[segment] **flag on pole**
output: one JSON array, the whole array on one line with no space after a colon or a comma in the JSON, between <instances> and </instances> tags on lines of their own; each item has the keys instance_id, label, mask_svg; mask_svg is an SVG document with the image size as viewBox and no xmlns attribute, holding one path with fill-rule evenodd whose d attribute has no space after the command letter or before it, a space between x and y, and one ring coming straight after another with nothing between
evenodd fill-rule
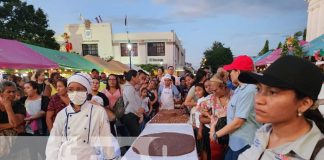
<instances>
[{"instance_id":1,"label":"flag on pole","mask_svg":"<svg viewBox=\"0 0 324 160\"><path fill-rule=\"evenodd\" d=\"M100 22L103 22L101 16L99 14L99 18Z\"/></svg>"},{"instance_id":2,"label":"flag on pole","mask_svg":"<svg viewBox=\"0 0 324 160\"><path fill-rule=\"evenodd\" d=\"M127 14L125 17L125 26L127 26Z\"/></svg>"},{"instance_id":3,"label":"flag on pole","mask_svg":"<svg viewBox=\"0 0 324 160\"><path fill-rule=\"evenodd\" d=\"M80 19L83 23L84 22L84 18L81 14L80 12Z\"/></svg>"}]
</instances>

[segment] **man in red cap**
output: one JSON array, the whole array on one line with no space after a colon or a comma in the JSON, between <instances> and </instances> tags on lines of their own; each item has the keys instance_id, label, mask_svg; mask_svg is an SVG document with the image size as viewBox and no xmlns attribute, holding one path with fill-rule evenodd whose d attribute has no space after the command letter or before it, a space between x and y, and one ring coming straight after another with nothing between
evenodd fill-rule
<instances>
[{"instance_id":1,"label":"man in red cap","mask_svg":"<svg viewBox=\"0 0 324 160\"><path fill-rule=\"evenodd\" d=\"M250 145L253 141L256 130L262 125L255 121L254 101L254 97L257 90L255 85L251 84L247 84L243 83L238 80L238 76L243 72L252 72L254 69L253 60L249 57L244 55L236 57L231 64L224 66L224 69L230 72L231 81L232 81L234 85L238 85L233 94L227 107L227 125L223 128L215 132L216 118L212 118L211 123L211 129L210 136L211 140L217 141L218 138L229 134L229 149L226 154L225 160L236 160L240 154L250 147Z\"/></svg>"}]
</instances>

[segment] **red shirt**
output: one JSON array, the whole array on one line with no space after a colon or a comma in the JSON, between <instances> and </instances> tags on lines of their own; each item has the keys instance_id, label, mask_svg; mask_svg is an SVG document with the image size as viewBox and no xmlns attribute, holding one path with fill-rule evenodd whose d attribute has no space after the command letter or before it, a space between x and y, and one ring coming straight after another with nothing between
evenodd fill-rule
<instances>
[{"instance_id":1,"label":"red shirt","mask_svg":"<svg viewBox=\"0 0 324 160\"><path fill-rule=\"evenodd\" d=\"M50 100L47 111L54 111L54 121L55 119L55 118L58 113L59 112L67 106L57 93L51 97Z\"/></svg>"}]
</instances>

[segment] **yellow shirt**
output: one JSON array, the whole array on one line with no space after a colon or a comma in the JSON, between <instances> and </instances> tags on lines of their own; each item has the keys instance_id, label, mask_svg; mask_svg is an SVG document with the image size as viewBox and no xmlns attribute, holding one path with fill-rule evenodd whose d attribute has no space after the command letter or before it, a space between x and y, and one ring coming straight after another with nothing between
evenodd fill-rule
<instances>
[{"instance_id":1,"label":"yellow shirt","mask_svg":"<svg viewBox=\"0 0 324 160\"><path fill-rule=\"evenodd\" d=\"M51 84L50 83L51 91L51 95L53 95L57 93L58 92L56 88Z\"/></svg>"},{"instance_id":2,"label":"yellow shirt","mask_svg":"<svg viewBox=\"0 0 324 160\"><path fill-rule=\"evenodd\" d=\"M100 82L99 92L103 92L101 91L104 90L106 88L106 84L102 82Z\"/></svg>"}]
</instances>

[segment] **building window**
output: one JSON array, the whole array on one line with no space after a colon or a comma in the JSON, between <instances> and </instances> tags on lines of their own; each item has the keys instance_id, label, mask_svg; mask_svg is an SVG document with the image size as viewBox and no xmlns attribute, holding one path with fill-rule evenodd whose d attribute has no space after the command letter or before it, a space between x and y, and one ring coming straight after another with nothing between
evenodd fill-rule
<instances>
[{"instance_id":1,"label":"building window","mask_svg":"<svg viewBox=\"0 0 324 160\"><path fill-rule=\"evenodd\" d=\"M148 51L148 56L165 56L165 43L163 42L154 42L152 43L147 43Z\"/></svg>"},{"instance_id":2,"label":"building window","mask_svg":"<svg viewBox=\"0 0 324 160\"><path fill-rule=\"evenodd\" d=\"M121 53L122 58L124 56L129 56L129 54L127 46L128 43L120 43ZM132 56L138 56L138 54L137 43L132 43Z\"/></svg>"},{"instance_id":3,"label":"building window","mask_svg":"<svg viewBox=\"0 0 324 160\"><path fill-rule=\"evenodd\" d=\"M98 56L98 44L82 44L82 50L83 56L87 55Z\"/></svg>"}]
</instances>

